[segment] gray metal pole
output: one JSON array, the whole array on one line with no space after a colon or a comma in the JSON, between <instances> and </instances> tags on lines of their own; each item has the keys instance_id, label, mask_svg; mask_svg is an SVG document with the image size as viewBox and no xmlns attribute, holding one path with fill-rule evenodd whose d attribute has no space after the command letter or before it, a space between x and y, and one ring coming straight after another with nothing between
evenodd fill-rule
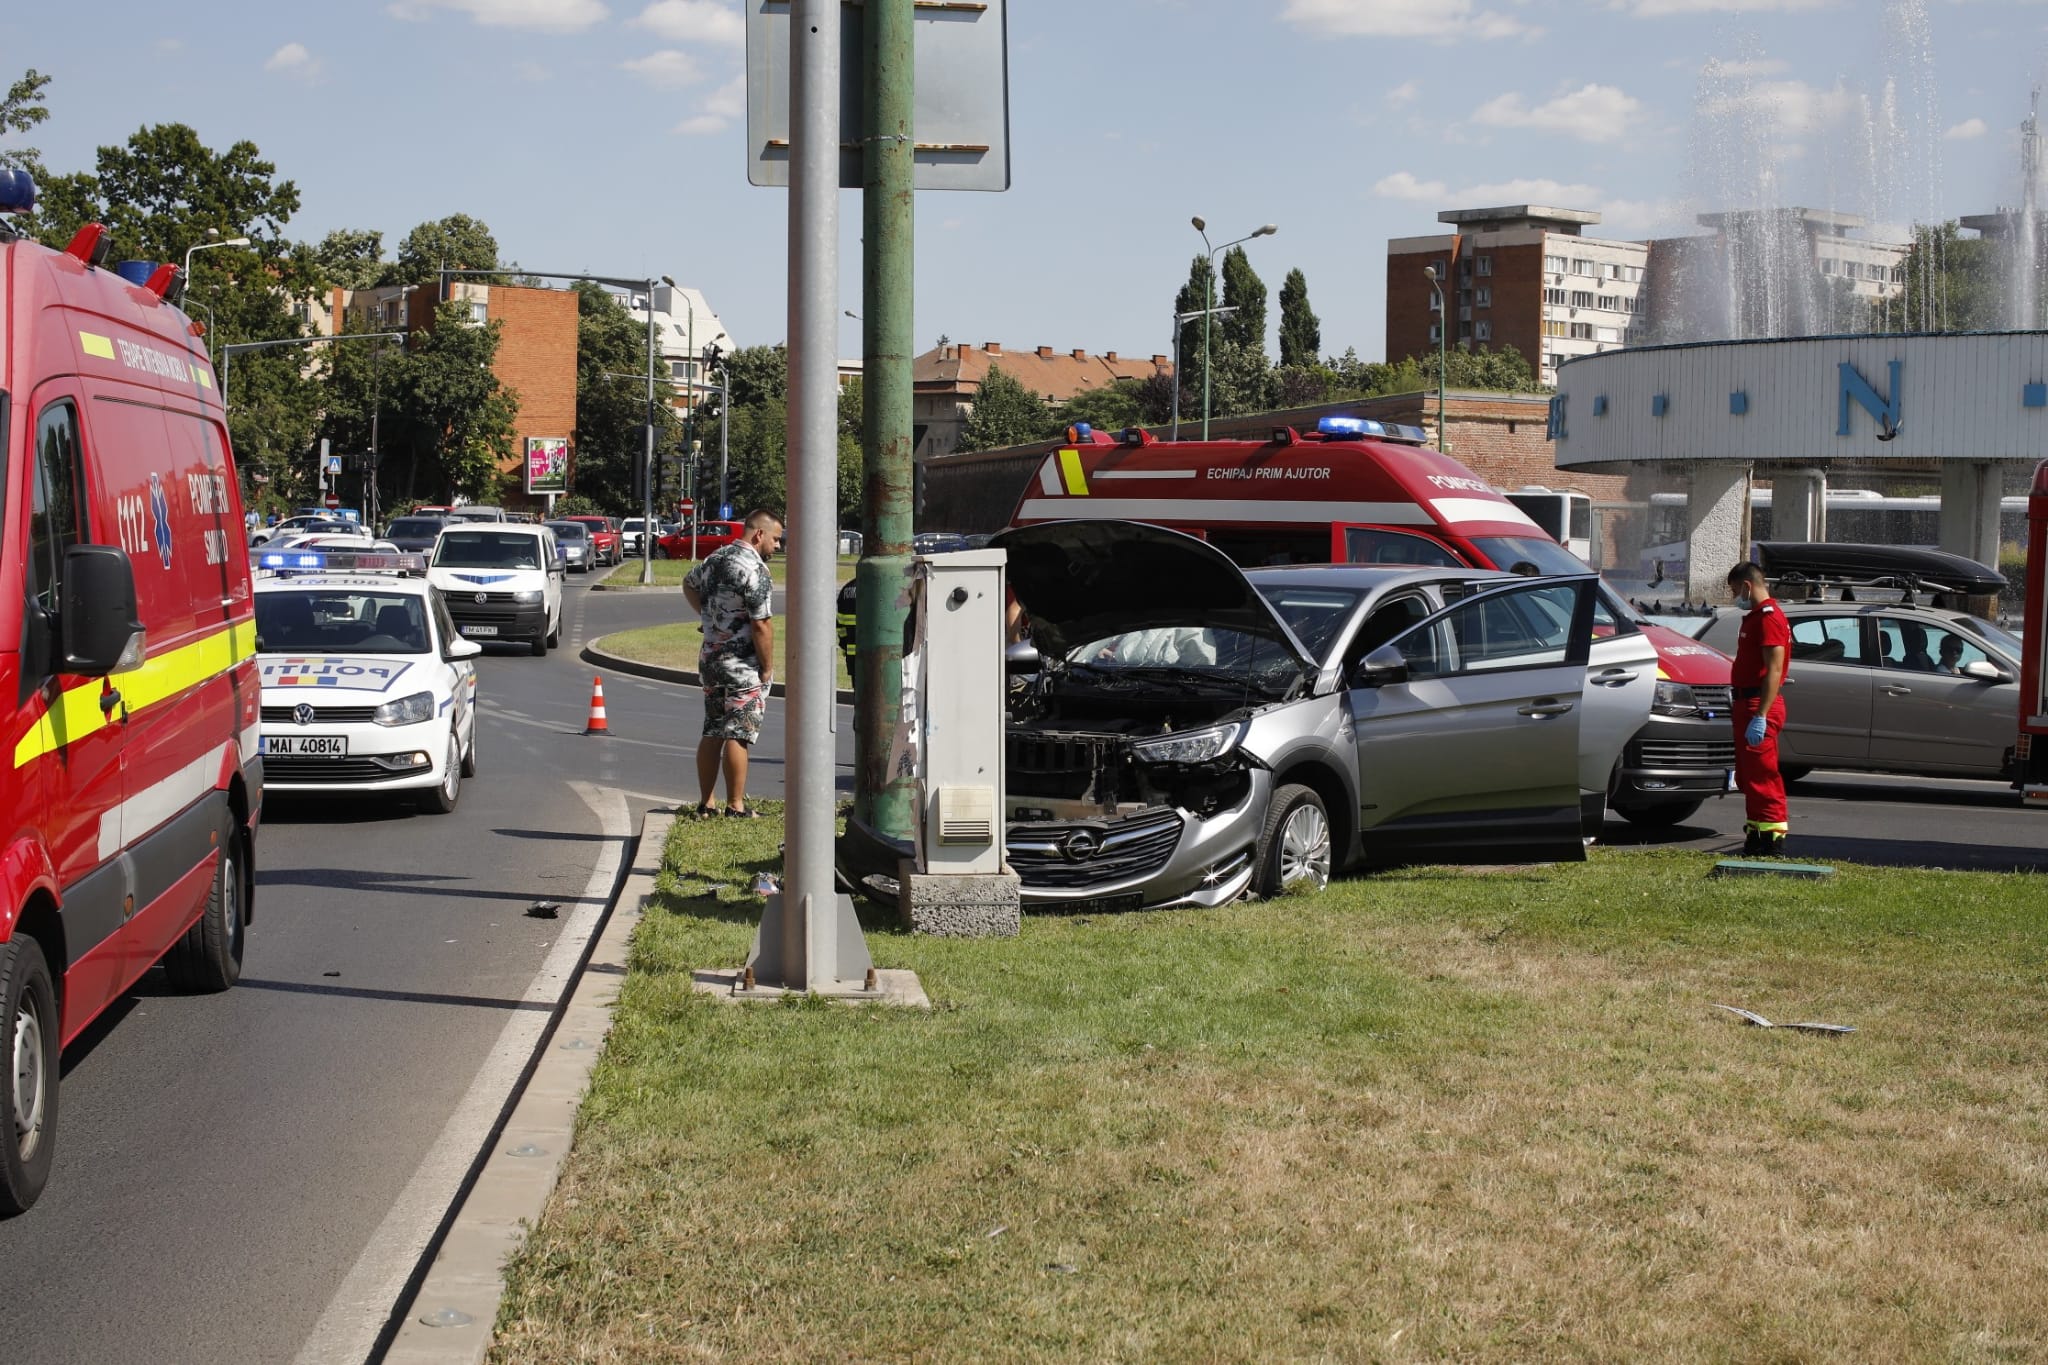
<instances>
[{"instance_id":1,"label":"gray metal pole","mask_svg":"<svg viewBox=\"0 0 2048 1365\"><path fill-rule=\"evenodd\" d=\"M840 35L840 0L796 0L792 13L790 235L790 400L788 426L789 542L787 647L787 841L782 904L803 935L806 989L829 989L839 978L834 850L835 817L834 658L837 358Z\"/></svg>"},{"instance_id":2,"label":"gray metal pole","mask_svg":"<svg viewBox=\"0 0 2048 1365\"><path fill-rule=\"evenodd\" d=\"M374 534L378 525L380 449L381 381L381 360L382 352L381 347L373 356L373 399L370 466L366 504L370 520L368 529Z\"/></svg>"},{"instance_id":3,"label":"gray metal pole","mask_svg":"<svg viewBox=\"0 0 2048 1365\"><path fill-rule=\"evenodd\" d=\"M654 580L652 566L655 528L654 501L654 485L656 474L655 373L656 353L656 327L652 295L655 282L651 277L646 283L647 332L646 336L647 354L645 417L646 424L644 456L645 468L642 544L643 560L640 579L641 585L651 585Z\"/></svg>"},{"instance_id":4,"label":"gray metal pole","mask_svg":"<svg viewBox=\"0 0 2048 1365\"><path fill-rule=\"evenodd\" d=\"M729 368L721 365L720 370L721 389L720 394L720 460L719 493L720 515L724 517L726 506L729 502L729 413L731 404Z\"/></svg>"}]
</instances>

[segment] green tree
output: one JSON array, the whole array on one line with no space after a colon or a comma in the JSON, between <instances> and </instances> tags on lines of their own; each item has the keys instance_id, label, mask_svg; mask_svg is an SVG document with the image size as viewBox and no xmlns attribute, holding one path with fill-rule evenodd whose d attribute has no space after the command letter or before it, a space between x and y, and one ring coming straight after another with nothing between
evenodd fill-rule
<instances>
[{"instance_id":1,"label":"green tree","mask_svg":"<svg viewBox=\"0 0 2048 1365\"><path fill-rule=\"evenodd\" d=\"M22 78L12 83L0 100L0 138L27 133L49 118L49 111L44 105L44 89L51 79L30 67ZM9 166L26 171L40 184L44 176L38 149L26 146L0 146L0 166Z\"/></svg>"},{"instance_id":2,"label":"green tree","mask_svg":"<svg viewBox=\"0 0 2048 1365\"><path fill-rule=\"evenodd\" d=\"M1146 422L1146 381L1135 379L1118 379L1107 385L1077 393L1060 406L1057 417L1064 423L1087 422L1099 429L1111 432Z\"/></svg>"},{"instance_id":3,"label":"green tree","mask_svg":"<svg viewBox=\"0 0 2048 1365\"><path fill-rule=\"evenodd\" d=\"M1291 269L1284 281L1279 295L1280 313L1279 362L1282 367L1316 367L1321 348L1320 320L1310 307L1304 271Z\"/></svg>"},{"instance_id":4,"label":"green tree","mask_svg":"<svg viewBox=\"0 0 2048 1365\"><path fill-rule=\"evenodd\" d=\"M1198 252L1192 259L1188 279L1175 298L1175 316L1187 319L1179 324L1176 363L1176 373L1183 415L1200 412L1204 358L1205 318L1198 314L1220 303L1209 258ZM1210 326L1209 339L1214 342L1216 317L1205 319Z\"/></svg>"},{"instance_id":5,"label":"green tree","mask_svg":"<svg viewBox=\"0 0 2048 1365\"><path fill-rule=\"evenodd\" d=\"M864 452L862 442L864 426L864 381L857 377L841 385L838 404L837 503L841 526L858 526L860 521L864 474Z\"/></svg>"},{"instance_id":6,"label":"green tree","mask_svg":"<svg viewBox=\"0 0 2048 1365\"><path fill-rule=\"evenodd\" d=\"M971 414L963 430L958 450L973 451L1024 444L1049 438L1059 425L1045 402L997 366L992 366L978 390Z\"/></svg>"},{"instance_id":7,"label":"green tree","mask_svg":"<svg viewBox=\"0 0 2048 1365\"><path fill-rule=\"evenodd\" d=\"M758 506L780 511L786 507L787 412L785 399L778 395L747 406L736 406L731 415L729 432L731 493L736 512L743 514Z\"/></svg>"},{"instance_id":8,"label":"green tree","mask_svg":"<svg viewBox=\"0 0 2048 1365\"><path fill-rule=\"evenodd\" d=\"M1252 267L1242 245L1225 252L1222 264L1222 305L1237 310L1216 319L1223 337L1242 351L1255 353L1263 364L1266 358L1267 314L1268 289Z\"/></svg>"},{"instance_id":9,"label":"green tree","mask_svg":"<svg viewBox=\"0 0 2048 1365\"><path fill-rule=\"evenodd\" d=\"M396 272L385 283L437 284L441 269L487 270L494 271L504 264L500 259L498 245L486 223L459 213L417 225L405 237L398 248ZM498 282L501 276L477 277L483 282Z\"/></svg>"},{"instance_id":10,"label":"green tree","mask_svg":"<svg viewBox=\"0 0 2048 1365\"><path fill-rule=\"evenodd\" d=\"M1917 226L1905 259L1905 286L1899 297L1876 304L1869 320L1873 331L1964 331L1995 330L2009 326L2008 246L1992 239L1961 237L1958 222ZM2037 273L2033 284L2039 299L2040 281Z\"/></svg>"},{"instance_id":11,"label":"green tree","mask_svg":"<svg viewBox=\"0 0 2048 1365\"><path fill-rule=\"evenodd\" d=\"M787 351L785 345L779 344L738 348L724 358L733 405L737 408L757 405L771 398L786 398L788 377Z\"/></svg>"},{"instance_id":12,"label":"green tree","mask_svg":"<svg viewBox=\"0 0 2048 1365\"><path fill-rule=\"evenodd\" d=\"M574 489L607 511L621 515L640 505L635 497L636 473L645 453L646 391L643 378L646 364L645 321L636 321L617 296L594 284L580 281L576 286L579 304ZM681 428L671 402L674 390L666 375L658 375L656 412L656 451L666 454L677 450Z\"/></svg>"},{"instance_id":13,"label":"green tree","mask_svg":"<svg viewBox=\"0 0 2048 1365\"><path fill-rule=\"evenodd\" d=\"M424 487L472 496L499 493L499 467L512 459L517 397L502 387L492 369L502 325L494 320L478 326L470 321L467 305L458 300L439 306L432 330L414 333L402 369L399 400L401 437L409 457L402 496L411 496Z\"/></svg>"},{"instance_id":14,"label":"green tree","mask_svg":"<svg viewBox=\"0 0 2048 1365\"><path fill-rule=\"evenodd\" d=\"M324 284L350 290L368 289L381 284L392 266L383 260L383 233L373 230L337 229L329 232L313 250L314 261Z\"/></svg>"},{"instance_id":15,"label":"green tree","mask_svg":"<svg viewBox=\"0 0 2048 1365\"><path fill-rule=\"evenodd\" d=\"M1312 360L1304 365L1284 365L1274 370L1270 390L1272 402L1276 408L1284 409L1309 406L1333 401L1339 396L1340 378L1336 371Z\"/></svg>"},{"instance_id":16,"label":"green tree","mask_svg":"<svg viewBox=\"0 0 2048 1365\"><path fill-rule=\"evenodd\" d=\"M1209 410L1212 416L1244 415L1269 410L1272 405L1272 372L1263 349L1238 340L1212 339ZM1199 393L1192 411L1198 420L1201 406Z\"/></svg>"}]
</instances>

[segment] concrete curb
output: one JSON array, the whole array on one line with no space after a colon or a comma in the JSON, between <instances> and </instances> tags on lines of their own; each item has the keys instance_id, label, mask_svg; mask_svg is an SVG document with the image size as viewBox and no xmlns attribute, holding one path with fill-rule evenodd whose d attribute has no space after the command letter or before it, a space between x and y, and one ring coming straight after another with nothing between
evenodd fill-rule
<instances>
[{"instance_id":1,"label":"concrete curb","mask_svg":"<svg viewBox=\"0 0 2048 1365\"><path fill-rule=\"evenodd\" d=\"M607 1033L627 966L630 941L650 894L675 814L651 811L644 817L634 863L566 1003L512 1109L492 1141L490 1155L457 1208L419 1290L406 1305L396 1337L381 1360L399 1365L472 1365L483 1360L493 1342L495 1318L504 1295L503 1265L542 1213L571 1145L576 1117Z\"/></svg>"},{"instance_id":2,"label":"concrete curb","mask_svg":"<svg viewBox=\"0 0 2048 1365\"><path fill-rule=\"evenodd\" d=\"M579 657L594 666L622 673L688 686L702 686L697 672L646 663L606 652L602 647L606 637L599 637L584 646ZM850 689L837 689L835 695L839 704L854 705L854 695ZM771 684L770 692L773 697L786 697L786 685L780 682Z\"/></svg>"}]
</instances>

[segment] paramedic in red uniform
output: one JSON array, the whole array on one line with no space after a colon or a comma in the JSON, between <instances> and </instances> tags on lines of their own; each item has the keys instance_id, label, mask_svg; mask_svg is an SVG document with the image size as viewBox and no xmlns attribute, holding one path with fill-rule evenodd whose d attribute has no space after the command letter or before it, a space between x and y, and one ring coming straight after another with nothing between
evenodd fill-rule
<instances>
[{"instance_id":1,"label":"paramedic in red uniform","mask_svg":"<svg viewBox=\"0 0 2048 1365\"><path fill-rule=\"evenodd\" d=\"M1736 754L1736 780L1746 800L1745 855L1780 855L1784 852L1789 819L1785 787L1778 765L1778 737L1786 718L1782 689L1786 677L1791 640L1789 624L1778 604L1769 594L1763 571L1755 563L1742 563L1730 570L1728 580L1738 608L1744 611L1731 673Z\"/></svg>"}]
</instances>

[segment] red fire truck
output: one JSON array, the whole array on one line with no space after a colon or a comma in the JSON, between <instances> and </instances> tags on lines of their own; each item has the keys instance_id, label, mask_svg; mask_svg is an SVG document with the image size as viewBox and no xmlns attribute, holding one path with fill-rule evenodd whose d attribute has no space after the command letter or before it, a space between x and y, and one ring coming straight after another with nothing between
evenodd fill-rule
<instances>
[{"instance_id":1,"label":"red fire truck","mask_svg":"<svg viewBox=\"0 0 2048 1365\"><path fill-rule=\"evenodd\" d=\"M2024 613L2021 634L2023 649L2016 752L2020 788L2026 804L2048 808L2048 690L2048 619L2048 460L2036 469L2029 499L2029 521Z\"/></svg>"}]
</instances>

